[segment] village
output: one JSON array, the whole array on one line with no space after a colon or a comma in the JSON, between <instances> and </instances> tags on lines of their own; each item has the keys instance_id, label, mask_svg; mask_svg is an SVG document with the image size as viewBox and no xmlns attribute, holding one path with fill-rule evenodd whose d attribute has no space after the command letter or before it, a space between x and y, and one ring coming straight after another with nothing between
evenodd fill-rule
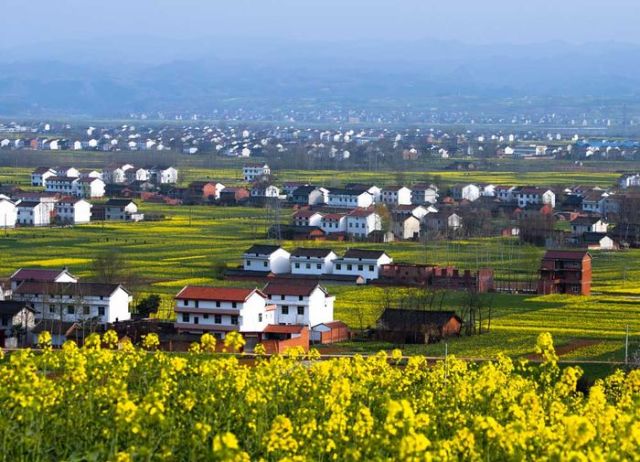
<instances>
[{"instance_id":1,"label":"village","mask_svg":"<svg viewBox=\"0 0 640 462\"><path fill-rule=\"evenodd\" d=\"M176 295L171 319L141 317L132 306L132 294L123 284L82 282L65 269L43 268L20 268L2 284L2 341L6 347L36 344L39 331L54 332L56 346L71 338L81 342L88 333L112 328L136 340L149 331L159 332L164 348L183 351L197 336L209 331L219 338L236 329L248 339L247 351L259 343L269 345L268 352L280 352L290 347L341 342L362 334L333 316L334 298L327 288L339 285L422 288L433 291L460 291L477 294L566 294L590 296L592 280L591 251L614 251L637 246L640 238L633 214L640 174L623 174L616 185L605 189L581 186L552 187L480 184L452 184L442 189L431 183L385 186L350 182L338 188L291 181L279 182L267 163L251 163L243 165L240 182L227 186L216 180L191 181L185 188L178 185L178 170L172 167L138 168L129 163L102 170L82 171L72 167L41 167L32 171L28 192L13 186L1 189L10 195L0 196L0 222L3 228L80 225L96 221L118 221L144 224L145 216L138 208L138 203L161 203L174 208L189 205L233 207L264 207L269 218L265 239L273 244L254 244L238 257L239 266L224 269L222 278L247 287L184 286ZM496 278L490 262L473 268L395 261L384 247L392 241L453 241L471 236L501 236L548 248L535 275L525 280L504 281ZM404 343L433 343L450 336L459 336L469 320L450 310L385 307L369 337ZM283 240L315 244L287 250L277 243ZM349 242L355 244L341 254L331 249L331 242Z\"/></svg>"}]
</instances>

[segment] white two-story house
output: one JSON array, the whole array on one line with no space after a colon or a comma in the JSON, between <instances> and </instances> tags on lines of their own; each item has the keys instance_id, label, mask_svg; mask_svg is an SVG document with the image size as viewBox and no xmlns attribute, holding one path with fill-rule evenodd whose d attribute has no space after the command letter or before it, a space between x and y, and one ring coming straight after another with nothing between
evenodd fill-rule
<instances>
[{"instance_id":1,"label":"white two-story house","mask_svg":"<svg viewBox=\"0 0 640 462\"><path fill-rule=\"evenodd\" d=\"M36 169L31 173L31 185L34 186L44 187L48 178L52 177L57 176L55 170L45 167L40 167Z\"/></svg>"},{"instance_id":2,"label":"white two-story house","mask_svg":"<svg viewBox=\"0 0 640 462\"><path fill-rule=\"evenodd\" d=\"M323 215L316 211L304 209L296 212L293 216L293 224L296 226L315 226L320 227L321 225Z\"/></svg>"},{"instance_id":3,"label":"white two-story house","mask_svg":"<svg viewBox=\"0 0 640 462\"><path fill-rule=\"evenodd\" d=\"M286 281L284 282L269 282L262 291L267 295L269 303L275 305L275 324L294 325L305 325L310 328L320 323L333 321L333 312L335 297L329 295L327 291L315 281Z\"/></svg>"},{"instance_id":4,"label":"white two-story house","mask_svg":"<svg viewBox=\"0 0 640 462\"><path fill-rule=\"evenodd\" d=\"M127 221L138 215L138 207L136 203L129 199L117 199L113 198L108 200L105 204L105 220Z\"/></svg>"},{"instance_id":5,"label":"white two-story house","mask_svg":"<svg viewBox=\"0 0 640 462\"><path fill-rule=\"evenodd\" d=\"M368 208L374 204L374 199L372 194L367 191L334 188L329 190L328 200L328 204L330 207L345 208Z\"/></svg>"},{"instance_id":6,"label":"white two-story house","mask_svg":"<svg viewBox=\"0 0 640 462\"><path fill-rule=\"evenodd\" d=\"M342 258L338 258L334 260L333 274L351 276L362 276L367 282L373 280L378 279L381 265L392 263L393 259L385 252L380 250L349 249Z\"/></svg>"},{"instance_id":7,"label":"white two-story house","mask_svg":"<svg viewBox=\"0 0 640 462\"><path fill-rule=\"evenodd\" d=\"M76 195L78 189L77 184L79 179L74 177L60 176L52 176L47 179L45 186L45 191L53 193L57 193L65 195Z\"/></svg>"},{"instance_id":8,"label":"white two-story house","mask_svg":"<svg viewBox=\"0 0 640 462\"><path fill-rule=\"evenodd\" d=\"M89 177L83 177L78 180L75 184L76 188L75 195L79 197L86 198L102 198L105 194L105 184L103 180L99 178Z\"/></svg>"},{"instance_id":9,"label":"white two-story house","mask_svg":"<svg viewBox=\"0 0 640 462\"><path fill-rule=\"evenodd\" d=\"M15 227L17 219L17 208L15 203L4 196L0 195L0 228L11 228Z\"/></svg>"},{"instance_id":10,"label":"white two-story house","mask_svg":"<svg viewBox=\"0 0 640 462\"><path fill-rule=\"evenodd\" d=\"M63 224L82 224L89 223L91 219L91 212L92 204L83 199L75 197L63 197L55 205L56 220Z\"/></svg>"},{"instance_id":11,"label":"white two-story house","mask_svg":"<svg viewBox=\"0 0 640 462\"><path fill-rule=\"evenodd\" d=\"M12 298L18 301L25 302L36 311L36 319L41 321L46 320L53 320L65 322L74 322L93 321L99 324L107 324L130 319L129 305L132 300L131 294L119 284L86 283L78 282L41 282L23 281L13 292Z\"/></svg>"},{"instance_id":12,"label":"white two-story house","mask_svg":"<svg viewBox=\"0 0 640 462\"><path fill-rule=\"evenodd\" d=\"M519 207L525 207L529 205L550 205L551 207L555 207L555 193L548 189L536 187L521 187L515 189L513 192L515 201L516 201Z\"/></svg>"},{"instance_id":13,"label":"white two-story house","mask_svg":"<svg viewBox=\"0 0 640 462\"><path fill-rule=\"evenodd\" d=\"M275 274L279 274L290 273L290 254L280 246L270 245L253 245L243 254L243 270L249 271L271 272Z\"/></svg>"},{"instance_id":14,"label":"white two-story house","mask_svg":"<svg viewBox=\"0 0 640 462\"><path fill-rule=\"evenodd\" d=\"M320 227L327 234L342 233L346 231L346 214L342 213L330 213L322 215Z\"/></svg>"},{"instance_id":15,"label":"white two-story house","mask_svg":"<svg viewBox=\"0 0 640 462\"><path fill-rule=\"evenodd\" d=\"M25 201L21 201L16 204L16 215L17 219L16 224L24 226L47 226L51 224L52 215L55 213L56 202Z\"/></svg>"},{"instance_id":16,"label":"white two-story house","mask_svg":"<svg viewBox=\"0 0 640 462\"><path fill-rule=\"evenodd\" d=\"M355 209L346 216L346 233L351 236L358 238L366 238L371 232L381 230L382 228L382 221L380 216L374 211L370 209Z\"/></svg>"},{"instance_id":17,"label":"white two-story house","mask_svg":"<svg viewBox=\"0 0 640 462\"><path fill-rule=\"evenodd\" d=\"M30 268L20 268L10 276L11 290L15 290L21 283L26 282L55 283L75 283L79 280L66 269L62 269L56 270L52 269Z\"/></svg>"},{"instance_id":18,"label":"white two-story house","mask_svg":"<svg viewBox=\"0 0 640 462\"><path fill-rule=\"evenodd\" d=\"M268 177L271 173L270 167L266 164L251 164L243 166L243 178L245 182L252 182L260 178L264 177Z\"/></svg>"},{"instance_id":19,"label":"white two-story house","mask_svg":"<svg viewBox=\"0 0 640 462\"><path fill-rule=\"evenodd\" d=\"M431 204L436 204L438 197L438 192L436 188L429 185L414 185L412 188L412 204L418 205Z\"/></svg>"},{"instance_id":20,"label":"white two-story house","mask_svg":"<svg viewBox=\"0 0 640 462\"><path fill-rule=\"evenodd\" d=\"M333 270L333 261L338 257L331 249L311 248L296 248L291 254L290 258L291 266L291 273L298 275L315 275L332 274Z\"/></svg>"},{"instance_id":21,"label":"white two-story house","mask_svg":"<svg viewBox=\"0 0 640 462\"><path fill-rule=\"evenodd\" d=\"M185 332L201 334L207 332L214 334L218 338L223 339L227 332L233 331L248 332L262 332L269 324L275 324L275 306L267 302L267 296L261 291L257 289L201 287L202 286L186 286L175 297L175 307L176 317L175 328L180 332Z\"/></svg>"},{"instance_id":22,"label":"white two-story house","mask_svg":"<svg viewBox=\"0 0 640 462\"><path fill-rule=\"evenodd\" d=\"M381 201L388 205L410 205L412 202L412 190L404 186L389 186L382 189L381 194Z\"/></svg>"}]
</instances>

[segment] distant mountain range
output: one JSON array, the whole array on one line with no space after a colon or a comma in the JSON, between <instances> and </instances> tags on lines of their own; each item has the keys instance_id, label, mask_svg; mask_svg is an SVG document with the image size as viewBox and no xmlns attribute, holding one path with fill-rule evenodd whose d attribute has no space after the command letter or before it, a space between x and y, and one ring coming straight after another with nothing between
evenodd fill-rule
<instances>
[{"instance_id":1,"label":"distant mountain range","mask_svg":"<svg viewBox=\"0 0 640 462\"><path fill-rule=\"evenodd\" d=\"M421 41L386 43L259 42L251 41L227 43L211 40L176 42L129 37L97 43L63 43L0 51L0 115L21 116L47 114L101 116L114 116L135 112L210 112L214 109L241 107L300 107L315 105L364 107L383 104L388 108L426 105L438 101L441 110L464 108L468 98L489 102L527 97L576 106L586 99L597 99L603 105L637 104L640 99L640 46L612 43L596 43L578 46L560 42L521 46L509 45L479 46L439 41Z\"/></svg>"}]
</instances>

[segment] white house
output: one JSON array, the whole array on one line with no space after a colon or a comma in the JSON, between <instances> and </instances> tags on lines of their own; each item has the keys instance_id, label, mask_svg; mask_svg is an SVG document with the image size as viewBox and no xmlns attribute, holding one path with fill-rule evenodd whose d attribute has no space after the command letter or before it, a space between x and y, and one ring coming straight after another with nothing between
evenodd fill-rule
<instances>
[{"instance_id":1,"label":"white house","mask_svg":"<svg viewBox=\"0 0 640 462\"><path fill-rule=\"evenodd\" d=\"M299 275L315 275L332 274L333 270L333 263L337 256L332 250L319 248L296 248L291 254L290 258L291 268L291 273Z\"/></svg>"},{"instance_id":2,"label":"white house","mask_svg":"<svg viewBox=\"0 0 640 462\"><path fill-rule=\"evenodd\" d=\"M481 196L486 197L496 197L496 185L490 184L482 184L481 186L480 184L481 192Z\"/></svg>"},{"instance_id":3,"label":"white house","mask_svg":"<svg viewBox=\"0 0 640 462\"><path fill-rule=\"evenodd\" d=\"M495 197L504 202L511 202L515 201L514 191L517 189L513 186L505 186L499 185L494 188Z\"/></svg>"},{"instance_id":4,"label":"white house","mask_svg":"<svg viewBox=\"0 0 640 462\"><path fill-rule=\"evenodd\" d=\"M467 184L463 185L456 185L452 187L452 197L456 200L462 200L475 201L481 196L480 189L477 185L473 184Z\"/></svg>"},{"instance_id":5,"label":"white house","mask_svg":"<svg viewBox=\"0 0 640 462\"><path fill-rule=\"evenodd\" d=\"M574 236L580 236L586 233L607 233L608 229L608 223L602 219L595 217L581 216L577 217L570 222L571 231Z\"/></svg>"},{"instance_id":6,"label":"white house","mask_svg":"<svg viewBox=\"0 0 640 462\"><path fill-rule=\"evenodd\" d=\"M54 212L56 203L52 202L21 201L16 204L17 218L17 224L27 226L47 226L51 224L51 219Z\"/></svg>"},{"instance_id":7,"label":"white house","mask_svg":"<svg viewBox=\"0 0 640 462\"><path fill-rule=\"evenodd\" d=\"M412 188L412 204L418 205L429 204L435 204L438 198L438 194L437 189L431 186L427 185L414 185Z\"/></svg>"},{"instance_id":8,"label":"white house","mask_svg":"<svg viewBox=\"0 0 640 462\"><path fill-rule=\"evenodd\" d=\"M340 213L331 213L322 215L320 227L327 234L332 234L345 232L347 228L347 218L346 214Z\"/></svg>"},{"instance_id":9,"label":"white house","mask_svg":"<svg viewBox=\"0 0 640 462\"><path fill-rule=\"evenodd\" d=\"M66 322L94 321L99 324L106 324L130 319L129 305L132 300L131 294L119 284L86 283L78 282L40 282L24 281L13 292L13 299L27 303L31 307L36 310L36 320L56 320Z\"/></svg>"},{"instance_id":10,"label":"white house","mask_svg":"<svg viewBox=\"0 0 640 462\"><path fill-rule=\"evenodd\" d=\"M515 188L513 192L513 196L519 207L525 207L529 205L550 205L551 207L555 207L555 193L548 189L536 187L521 187L519 188Z\"/></svg>"},{"instance_id":11,"label":"white house","mask_svg":"<svg viewBox=\"0 0 640 462\"><path fill-rule=\"evenodd\" d=\"M275 306L267 303L267 296L261 291L257 289L223 288L192 286L186 286L177 294L175 306L176 317L175 328L180 332L202 333L207 332L214 334L217 338L224 338L227 332L233 331L248 332L262 332L269 324L275 324Z\"/></svg>"},{"instance_id":12,"label":"white house","mask_svg":"<svg viewBox=\"0 0 640 462\"><path fill-rule=\"evenodd\" d=\"M406 240L409 239L414 239L420 235L421 225L421 220L417 217L411 214L408 215L404 214L394 214L392 217L392 232L397 238Z\"/></svg>"},{"instance_id":13,"label":"white house","mask_svg":"<svg viewBox=\"0 0 640 462\"><path fill-rule=\"evenodd\" d=\"M99 178L88 177L84 178L80 178L75 184L76 188L75 194L79 197L86 198L102 198L105 194L105 184L103 180Z\"/></svg>"},{"instance_id":14,"label":"white house","mask_svg":"<svg viewBox=\"0 0 640 462\"><path fill-rule=\"evenodd\" d=\"M124 164L124 165L113 168L105 171L103 175L104 180L109 183L125 183L127 180L127 176L129 171L134 169L134 166L130 164Z\"/></svg>"},{"instance_id":15,"label":"white house","mask_svg":"<svg viewBox=\"0 0 640 462\"><path fill-rule=\"evenodd\" d=\"M367 208L374 204L374 199L372 194L367 191L334 188L329 190L328 201L329 207L348 208Z\"/></svg>"},{"instance_id":16,"label":"white house","mask_svg":"<svg viewBox=\"0 0 640 462\"><path fill-rule=\"evenodd\" d=\"M380 216L375 211L366 209L356 209L346 215L346 234L359 238L366 238L371 232L383 229L382 228L382 221Z\"/></svg>"},{"instance_id":17,"label":"white house","mask_svg":"<svg viewBox=\"0 0 640 462\"><path fill-rule=\"evenodd\" d=\"M290 273L290 254L280 246L268 245L253 245L243 254L243 267L245 271L252 271L271 272L275 274Z\"/></svg>"},{"instance_id":18,"label":"white house","mask_svg":"<svg viewBox=\"0 0 640 462\"><path fill-rule=\"evenodd\" d=\"M390 186L382 189L381 194L381 201L386 204L391 205L410 205L412 202L412 190L404 186Z\"/></svg>"},{"instance_id":19,"label":"white house","mask_svg":"<svg viewBox=\"0 0 640 462\"><path fill-rule=\"evenodd\" d=\"M10 346L15 348L19 346L17 340L18 335L23 336L35 326L35 310L26 304L22 302L10 300L0 300L0 331L3 335L0 336L4 338L4 346L0 342L0 346L8 347ZM12 343L7 342L10 338L14 340Z\"/></svg>"},{"instance_id":20,"label":"white house","mask_svg":"<svg viewBox=\"0 0 640 462\"><path fill-rule=\"evenodd\" d=\"M334 260L334 265L333 274L339 275L356 276L361 276L367 281L378 279L381 265L392 263L393 259L383 251L377 250L349 249L342 258L338 258Z\"/></svg>"},{"instance_id":21,"label":"white house","mask_svg":"<svg viewBox=\"0 0 640 462\"><path fill-rule=\"evenodd\" d=\"M604 212L605 203L608 195L602 191L593 189L595 190L588 191L583 194L582 203L582 211L589 213L594 213L602 215Z\"/></svg>"},{"instance_id":22,"label":"white house","mask_svg":"<svg viewBox=\"0 0 640 462\"><path fill-rule=\"evenodd\" d=\"M277 186L273 185L262 184L258 184L251 188L251 196L254 197L279 198L280 194L280 190Z\"/></svg>"},{"instance_id":23,"label":"white house","mask_svg":"<svg viewBox=\"0 0 640 462\"><path fill-rule=\"evenodd\" d=\"M618 184L621 189L626 189L632 187L636 187L640 186L640 173L634 173L632 174L625 174L620 177L618 181Z\"/></svg>"},{"instance_id":24,"label":"white house","mask_svg":"<svg viewBox=\"0 0 640 462\"><path fill-rule=\"evenodd\" d=\"M290 198L293 203L301 205L320 205L328 203L328 196L329 192L327 189L320 187L320 188L312 186L300 186L293 191Z\"/></svg>"},{"instance_id":25,"label":"white house","mask_svg":"<svg viewBox=\"0 0 640 462\"><path fill-rule=\"evenodd\" d=\"M157 166L149 169L150 173L150 181L157 184L176 184L178 181L178 171L176 168L169 166Z\"/></svg>"},{"instance_id":26,"label":"white house","mask_svg":"<svg viewBox=\"0 0 640 462\"><path fill-rule=\"evenodd\" d=\"M266 177L272 174L270 168L267 164L251 164L243 166L243 177L245 182L252 182L262 177Z\"/></svg>"},{"instance_id":27,"label":"white house","mask_svg":"<svg viewBox=\"0 0 640 462\"><path fill-rule=\"evenodd\" d=\"M349 190L354 190L367 192L371 195L373 199L373 203L380 203L382 196L382 189L375 185L370 185L359 183L349 183L344 187Z\"/></svg>"},{"instance_id":28,"label":"white house","mask_svg":"<svg viewBox=\"0 0 640 462\"><path fill-rule=\"evenodd\" d=\"M51 177L57 176L55 171L53 169L45 167L39 167L31 173L31 186L37 186L42 187L46 186L46 180Z\"/></svg>"},{"instance_id":29,"label":"white house","mask_svg":"<svg viewBox=\"0 0 640 462\"><path fill-rule=\"evenodd\" d=\"M0 196L0 228L11 228L15 227L17 219L17 211L16 204L2 196Z\"/></svg>"},{"instance_id":30,"label":"white house","mask_svg":"<svg viewBox=\"0 0 640 462\"><path fill-rule=\"evenodd\" d=\"M146 168L137 168L139 169L135 169L135 180L138 181L149 181L151 176L150 170Z\"/></svg>"},{"instance_id":31,"label":"white house","mask_svg":"<svg viewBox=\"0 0 640 462\"><path fill-rule=\"evenodd\" d=\"M138 213L138 206L133 200L127 199L109 199L105 204L105 220L117 220L121 221L130 220Z\"/></svg>"},{"instance_id":32,"label":"white house","mask_svg":"<svg viewBox=\"0 0 640 462\"><path fill-rule=\"evenodd\" d=\"M56 173L57 176L76 178L80 177L80 171L77 169L73 167L67 166L63 166L61 167L57 167L54 169Z\"/></svg>"},{"instance_id":33,"label":"white house","mask_svg":"<svg viewBox=\"0 0 640 462\"><path fill-rule=\"evenodd\" d=\"M296 226L316 226L320 227L321 225L323 215L316 211L305 209L296 212L293 216L293 224Z\"/></svg>"},{"instance_id":34,"label":"white house","mask_svg":"<svg viewBox=\"0 0 640 462\"><path fill-rule=\"evenodd\" d=\"M57 193L67 195L76 195L78 190L77 184L79 180L77 177L57 176L52 176L47 179L45 185L45 191L53 193Z\"/></svg>"},{"instance_id":35,"label":"white house","mask_svg":"<svg viewBox=\"0 0 640 462\"><path fill-rule=\"evenodd\" d=\"M66 197L61 199L55 206L57 219L60 223L67 224L80 224L89 223L91 218L91 212L92 204L81 198L70 197Z\"/></svg>"},{"instance_id":36,"label":"white house","mask_svg":"<svg viewBox=\"0 0 640 462\"><path fill-rule=\"evenodd\" d=\"M11 288L13 291L23 282L56 283L75 283L79 280L66 269L55 270L51 269L29 268L20 268L10 276Z\"/></svg>"},{"instance_id":37,"label":"white house","mask_svg":"<svg viewBox=\"0 0 640 462\"><path fill-rule=\"evenodd\" d=\"M269 303L275 305L275 323L289 325L305 325L309 328L320 323L333 321L333 312L335 297L330 296L326 290L315 281L276 281L267 283L262 292L268 296Z\"/></svg>"}]
</instances>

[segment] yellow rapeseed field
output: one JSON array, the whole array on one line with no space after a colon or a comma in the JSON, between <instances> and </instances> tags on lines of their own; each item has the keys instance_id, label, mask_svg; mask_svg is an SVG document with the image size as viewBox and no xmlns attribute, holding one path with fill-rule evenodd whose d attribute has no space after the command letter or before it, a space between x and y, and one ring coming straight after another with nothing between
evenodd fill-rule
<instances>
[{"instance_id":1,"label":"yellow rapeseed field","mask_svg":"<svg viewBox=\"0 0 640 462\"><path fill-rule=\"evenodd\" d=\"M580 368L559 368L551 334L540 334L535 348L545 362L535 365L501 356L494 362L468 363L452 357L430 366L424 356L414 356L403 362L401 351L321 361L314 350L304 356L296 349L284 355L245 361L242 357L207 353L215 349L215 339L207 334L183 356L156 351L158 340L152 333L143 340L143 349L135 348L109 331L102 338L93 333L82 349L69 340L59 352L49 348L50 336L43 332L39 351L20 350L0 360L0 456L3 460L144 461L308 461L392 461L541 460L558 461L637 460L640 453L640 371L618 372L595 383L588 391L579 386ZM243 344L238 334L227 339L225 349L233 351Z\"/></svg>"}]
</instances>

